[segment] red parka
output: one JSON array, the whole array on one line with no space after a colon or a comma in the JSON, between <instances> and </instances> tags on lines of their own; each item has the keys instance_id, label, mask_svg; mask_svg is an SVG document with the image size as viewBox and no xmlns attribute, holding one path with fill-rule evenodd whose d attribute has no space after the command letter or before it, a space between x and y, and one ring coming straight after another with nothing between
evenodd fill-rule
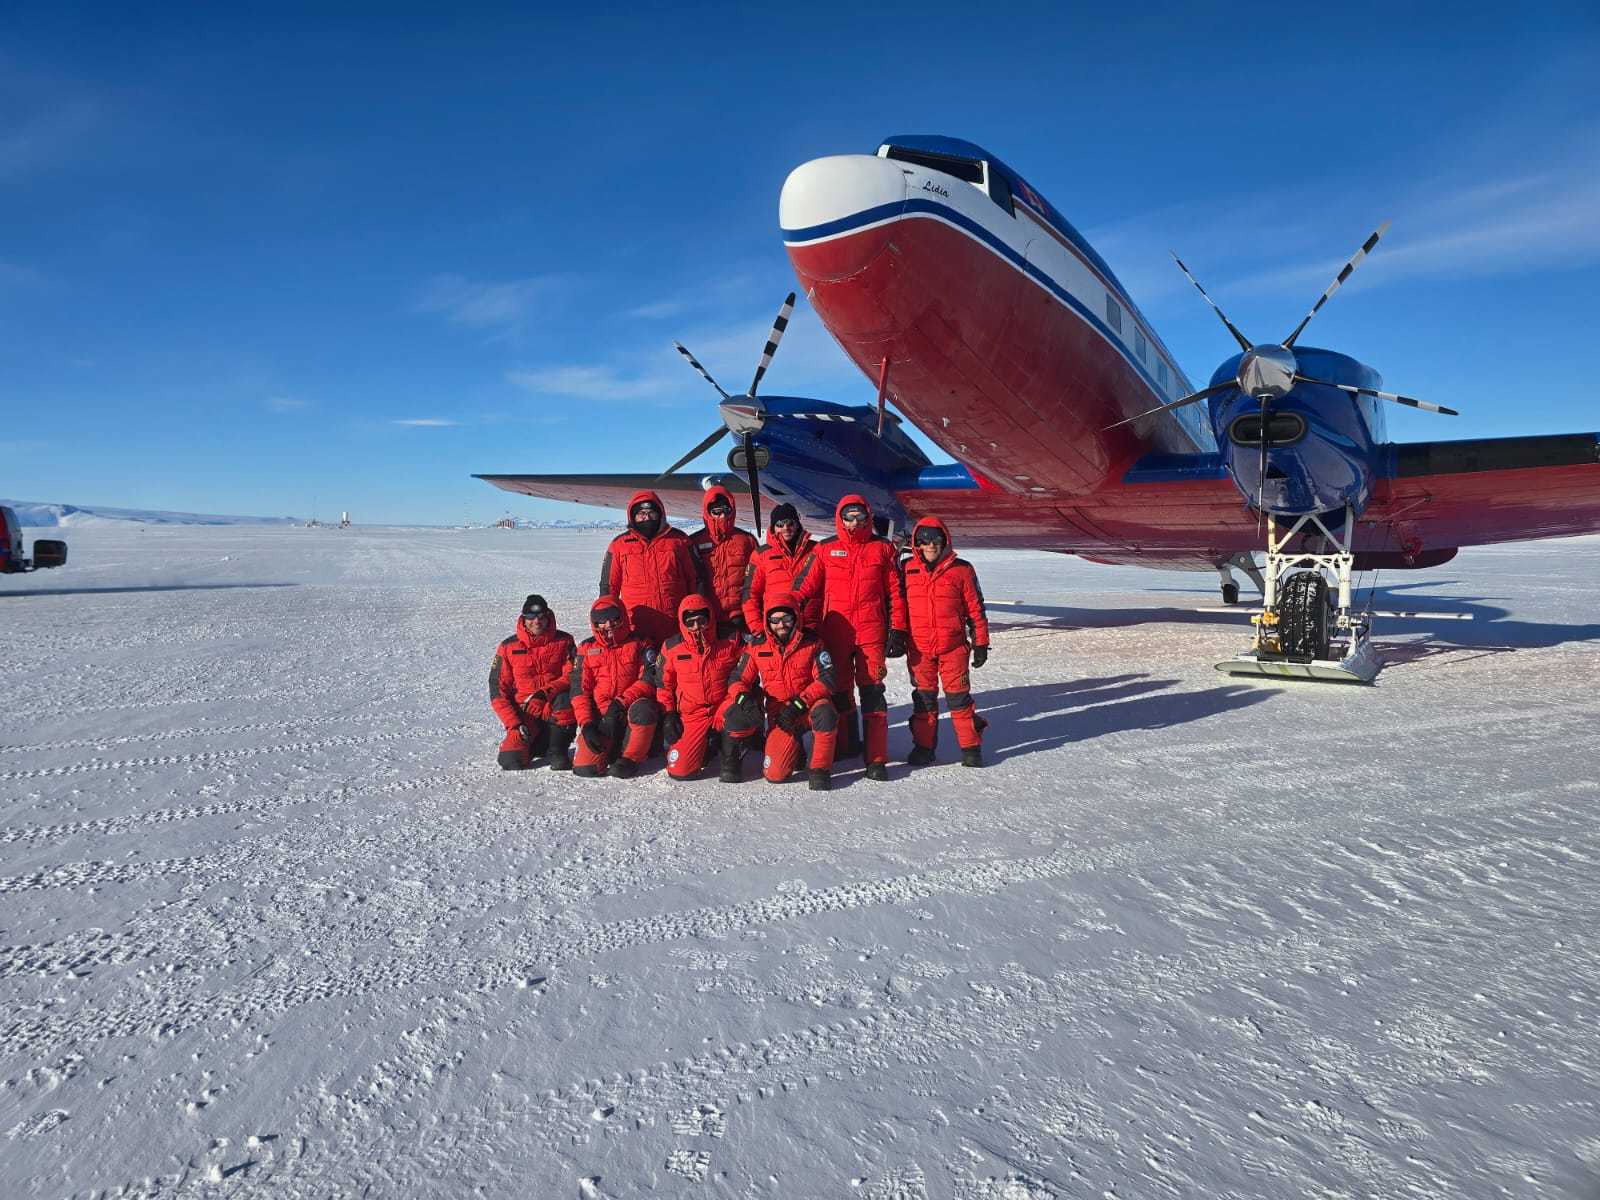
<instances>
[{"instance_id":1,"label":"red parka","mask_svg":"<svg viewBox=\"0 0 1600 1200\"><path fill-rule=\"evenodd\" d=\"M911 542L914 554L904 563L903 574L911 644L924 654L938 655L968 644L967 624L972 623L972 646L988 646L989 632L983 598L974 567L954 555L947 526L937 518L929 516L919 520L914 527ZM917 549L916 532L925 528L937 528L945 538L946 548L941 558L929 567Z\"/></svg>"},{"instance_id":2,"label":"red parka","mask_svg":"<svg viewBox=\"0 0 1600 1200\"><path fill-rule=\"evenodd\" d=\"M714 601L714 616L730 620L741 613L741 591L747 565L759 546L753 534L736 526L737 507L733 495L724 487L718 485L706 490L702 503L703 527L688 536L702 578ZM709 512L711 504L718 498L728 501L731 512L720 520Z\"/></svg>"},{"instance_id":3,"label":"red parka","mask_svg":"<svg viewBox=\"0 0 1600 1200\"><path fill-rule=\"evenodd\" d=\"M751 631L762 632L765 599L768 594L793 593L795 577L809 562L817 545L805 530L801 530L792 549L786 545L772 528L767 530L767 545L752 556L746 569L741 596L746 626ZM801 601L800 623L802 627L817 630L822 620L822 594L818 591L810 597Z\"/></svg>"},{"instance_id":4,"label":"red parka","mask_svg":"<svg viewBox=\"0 0 1600 1200\"><path fill-rule=\"evenodd\" d=\"M736 698L757 685L766 693L769 709L775 709L798 696L808 707L830 696L835 689L831 658L816 634L797 628L787 644L781 644L768 632L763 639L746 646L728 678L728 695ZM798 605L788 594L774 593L769 599L766 612L782 607L797 611Z\"/></svg>"},{"instance_id":5,"label":"red parka","mask_svg":"<svg viewBox=\"0 0 1600 1200\"><path fill-rule=\"evenodd\" d=\"M627 707L636 700L649 697L654 692L649 674L657 656L653 644L641 635L632 632L625 609L615 597L603 594L591 605L591 628L595 612L608 607L623 608L623 620L608 643L597 630L577 646L570 674L570 689L575 718L579 724L598 719L615 699Z\"/></svg>"},{"instance_id":6,"label":"red parka","mask_svg":"<svg viewBox=\"0 0 1600 1200\"><path fill-rule=\"evenodd\" d=\"M508 732L523 722L525 709L532 716L543 717L549 701L567 688L575 654L575 643L571 635L555 627L555 615L552 610L548 630L537 638L531 634L519 616L514 634L498 645L489 675L489 700Z\"/></svg>"},{"instance_id":7,"label":"red parka","mask_svg":"<svg viewBox=\"0 0 1600 1200\"><path fill-rule=\"evenodd\" d=\"M794 583L797 599L808 600L820 594L823 604L822 635L830 645L883 643L891 629L905 631L907 616L896 551L891 541L873 533L870 507L862 496L844 495L835 510L836 535L817 544L810 563L800 568ZM856 503L868 509L868 521L854 533L846 531L840 515L845 507Z\"/></svg>"},{"instance_id":8,"label":"red parka","mask_svg":"<svg viewBox=\"0 0 1600 1200\"><path fill-rule=\"evenodd\" d=\"M681 712L719 706L727 695L729 675L741 653L741 644L736 637L718 638L714 627L692 632L683 622L683 614L698 608L714 609L708 599L697 593L683 598L678 611L680 632L663 645L658 659L656 699L664 712Z\"/></svg>"},{"instance_id":9,"label":"red parka","mask_svg":"<svg viewBox=\"0 0 1600 1200\"><path fill-rule=\"evenodd\" d=\"M608 546L600 572L599 593L621 599L634 629L657 645L676 629L675 616L680 599L699 588L698 568L687 536L680 530L666 525L666 509L654 491L640 490L628 502L628 513L644 499L653 502L662 512L662 528L650 539L631 528L614 538Z\"/></svg>"}]
</instances>

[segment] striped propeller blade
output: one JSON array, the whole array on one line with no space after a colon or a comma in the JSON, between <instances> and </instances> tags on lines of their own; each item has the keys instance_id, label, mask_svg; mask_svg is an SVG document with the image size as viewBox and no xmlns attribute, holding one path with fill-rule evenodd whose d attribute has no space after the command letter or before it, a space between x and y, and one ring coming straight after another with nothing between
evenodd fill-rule
<instances>
[{"instance_id":1,"label":"striped propeller blade","mask_svg":"<svg viewBox=\"0 0 1600 1200\"><path fill-rule=\"evenodd\" d=\"M1174 252L1169 251L1175 262L1213 310L1235 339L1241 349L1247 351L1253 346L1237 327L1228 319L1223 311L1209 295Z\"/></svg>"},{"instance_id":2,"label":"striped propeller blade","mask_svg":"<svg viewBox=\"0 0 1600 1200\"><path fill-rule=\"evenodd\" d=\"M749 390L749 395L753 397L773 357L787 327L796 297L795 293L791 292L784 301L765 346Z\"/></svg>"},{"instance_id":3,"label":"striped propeller blade","mask_svg":"<svg viewBox=\"0 0 1600 1200\"><path fill-rule=\"evenodd\" d=\"M1459 411L1414 398L1364 387L1324 381L1297 374L1295 378L1297 382L1311 383L1338 389L1354 395L1367 395L1415 408L1444 415L1460 415Z\"/></svg>"},{"instance_id":4,"label":"striped propeller blade","mask_svg":"<svg viewBox=\"0 0 1600 1200\"><path fill-rule=\"evenodd\" d=\"M715 388L724 401L732 398L720 386L717 382L685 346L674 340L673 345L677 350L702 377Z\"/></svg>"},{"instance_id":5,"label":"striped propeller blade","mask_svg":"<svg viewBox=\"0 0 1600 1200\"><path fill-rule=\"evenodd\" d=\"M1390 226L1391 221L1385 221L1362 245L1345 264L1334 280L1295 329L1282 344L1286 348L1292 348L1297 338L1317 313L1344 283L1367 254L1371 252Z\"/></svg>"}]
</instances>

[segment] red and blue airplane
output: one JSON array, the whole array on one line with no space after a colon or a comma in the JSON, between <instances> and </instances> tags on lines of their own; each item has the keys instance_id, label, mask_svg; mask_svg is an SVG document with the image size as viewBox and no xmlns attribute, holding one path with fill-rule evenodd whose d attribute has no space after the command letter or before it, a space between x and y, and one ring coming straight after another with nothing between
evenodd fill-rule
<instances>
[{"instance_id":1,"label":"red and blue airplane","mask_svg":"<svg viewBox=\"0 0 1600 1200\"><path fill-rule=\"evenodd\" d=\"M719 387L723 425L665 475L483 475L499 488L531 495L620 508L638 487L698 494L708 476L670 473L731 431L739 440L728 462L756 492L790 501L812 520L829 519L839 495L864 492L888 527L906 529L925 513L941 516L962 545L1023 547L1075 554L1092 561L1220 571L1226 600L1238 599L1231 568L1253 571L1265 516L1293 533L1292 549L1344 549L1355 569L1418 568L1446 563L1463 546L1600 531L1600 435L1593 433L1396 444L1385 438L1384 401L1450 414L1452 410L1383 391L1378 373L1350 357L1298 344L1302 331L1382 235L1373 233L1297 327L1280 342L1253 343L1210 301L1239 349L1196 389L1100 254L1023 177L978 145L943 136L890 138L874 155L842 155L809 161L790 173L779 200L782 237L805 296L836 341L878 390L877 405L847 406L796 397L758 397L757 388L788 318L787 302L748 392L732 397ZM955 462L933 465L884 408L886 399Z\"/></svg>"}]
</instances>

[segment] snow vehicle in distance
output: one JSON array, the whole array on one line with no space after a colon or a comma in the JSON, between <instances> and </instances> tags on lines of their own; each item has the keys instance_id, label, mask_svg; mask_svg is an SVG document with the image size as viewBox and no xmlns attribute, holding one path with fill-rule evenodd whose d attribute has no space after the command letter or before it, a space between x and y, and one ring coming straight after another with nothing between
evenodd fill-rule
<instances>
[{"instance_id":1,"label":"snow vehicle in distance","mask_svg":"<svg viewBox=\"0 0 1600 1200\"><path fill-rule=\"evenodd\" d=\"M0 505L0 574L10 574L63 566L67 560L67 546L65 542L48 539L35 539L32 559L26 558L21 524L14 510Z\"/></svg>"}]
</instances>

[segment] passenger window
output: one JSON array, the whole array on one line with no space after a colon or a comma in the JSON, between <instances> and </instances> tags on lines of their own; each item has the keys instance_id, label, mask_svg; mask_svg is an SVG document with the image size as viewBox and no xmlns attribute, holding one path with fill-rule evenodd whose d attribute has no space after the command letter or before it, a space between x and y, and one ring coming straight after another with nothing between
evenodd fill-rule
<instances>
[{"instance_id":1,"label":"passenger window","mask_svg":"<svg viewBox=\"0 0 1600 1200\"><path fill-rule=\"evenodd\" d=\"M992 169L989 171L988 192L991 199L1008 214L1015 216L1015 208L1011 190L1007 181Z\"/></svg>"},{"instance_id":2,"label":"passenger window","mask_svg":"<svg viewBox=\"0 0 1600 1200\"><path fill-rule=\"evenodd\" d=\"M1136 353L1141 361L1145 361L1147 354L1147 345L1146 340L1140 329L1136 328L1135 333L1135 345Z\"/></svg>"},{"instance_id":3,"label":"passenger window","mask_svg":"<svg viewBox=\"0 0 1600 1200\"><path fill-rule=\"evenodd\" d=\"M1111 328L1120 334L1122 329L1121 308L1108 292L1106 298L1106 319Z\"/></svg>"},{"instance_id":4,"label":"passenger window","mask_svg":"<svg viewBox=\"0 0 1600 1200\"><path fill-rule=\"evenodd\" d=\"M1168 377L1167 368L1165 362L1158 360L1157 367L1157 376L1159 385L1164 389L1168 386Z\"/></svg>"}]
</instances>

